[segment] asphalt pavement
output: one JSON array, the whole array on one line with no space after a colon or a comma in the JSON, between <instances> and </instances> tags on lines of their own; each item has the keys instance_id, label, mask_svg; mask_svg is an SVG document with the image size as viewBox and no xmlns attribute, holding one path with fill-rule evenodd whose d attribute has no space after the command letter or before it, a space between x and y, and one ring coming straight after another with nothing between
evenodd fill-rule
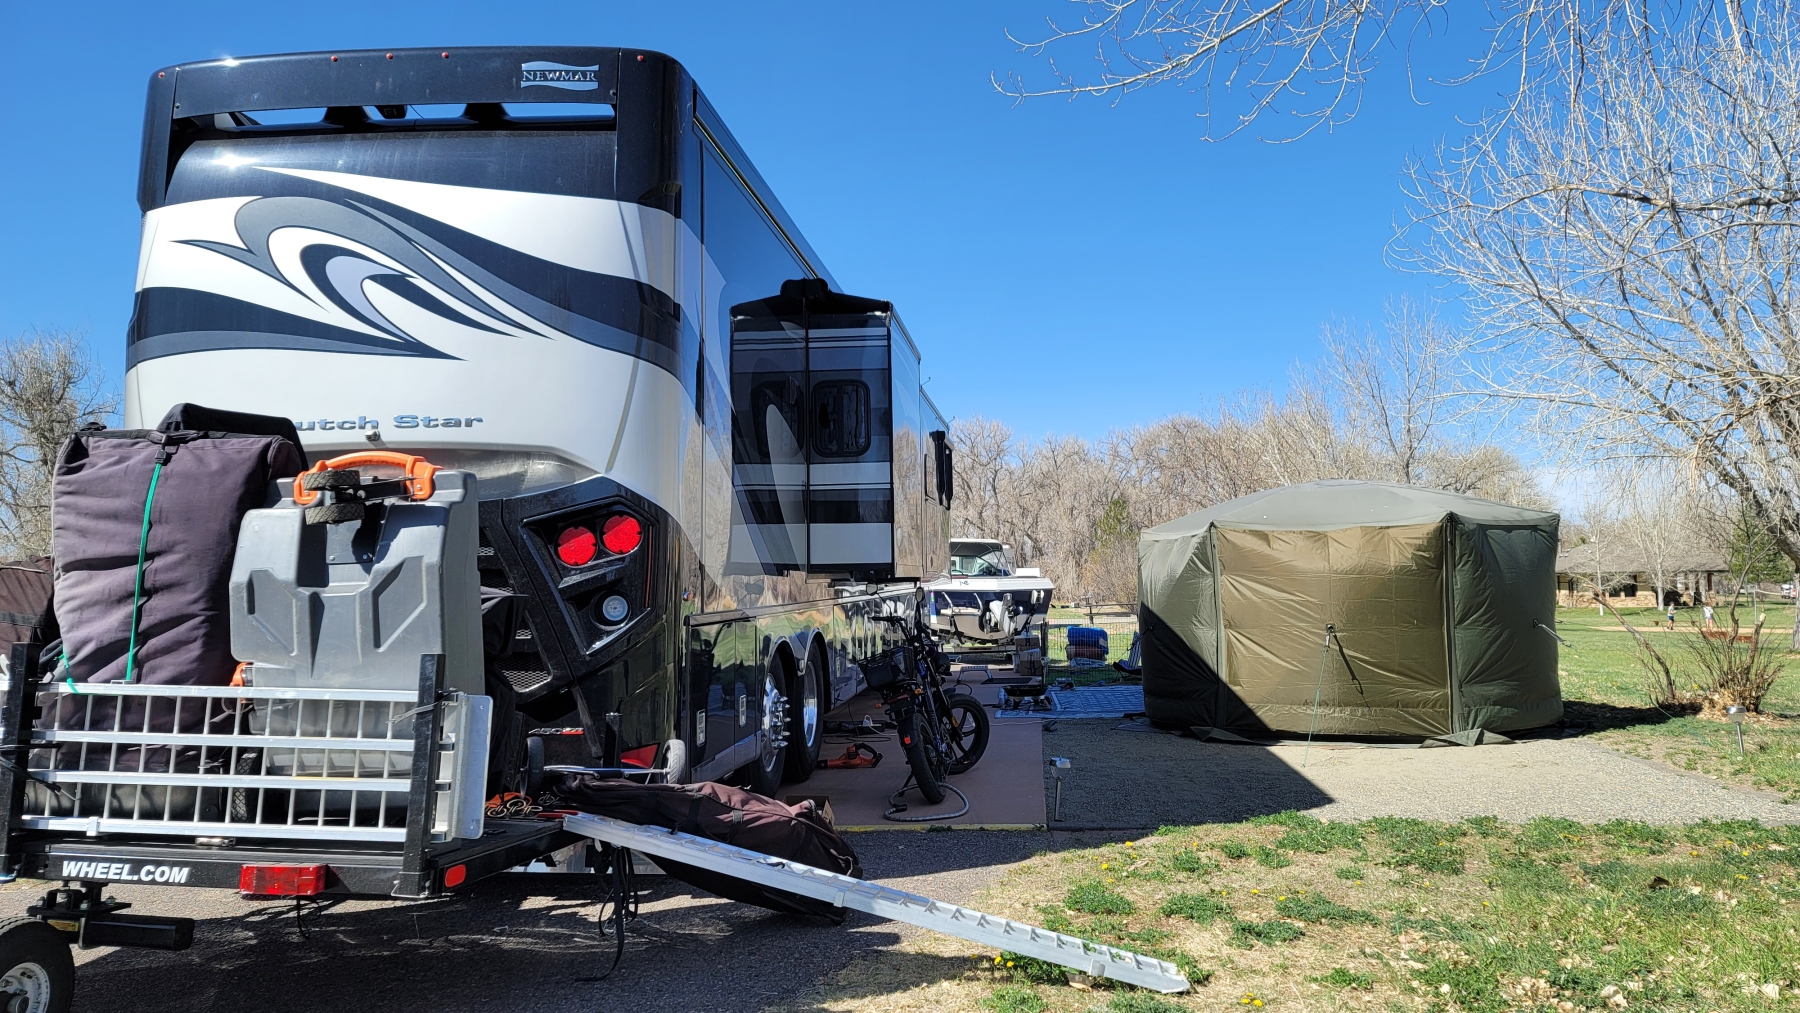
<instances>
[{"instance_id":1,"label":"asphalt pavement","mask_svg":"<svg viewBox=\"0 0 1800 1013\"><path fill-rule=\"evenodd\" d=\"M351 901L325 907L246 901L227 891L121 886L111 892L139 912L193 917L198 923L194 946L183 953L105 949L78 951L76 1013L261 1013L515 1011L630 1010L636 1013L747 1013L804 998L820 979L862 953L893 944L916 929L853 912L841 928L700 895L680 883L656 877L631 933L620 969L602 981L614 950L596 934L598 881L582 877L510 874L488 880L454 898L422 903ZM1046 848L1098 842L1099 837L1038 832L892 831L851 835L869 878L945 900L966 901L1010 866ZM43 885L15 883L0 891L0 917L20 914L37 899Z\"/></svg>"}]
</instances>

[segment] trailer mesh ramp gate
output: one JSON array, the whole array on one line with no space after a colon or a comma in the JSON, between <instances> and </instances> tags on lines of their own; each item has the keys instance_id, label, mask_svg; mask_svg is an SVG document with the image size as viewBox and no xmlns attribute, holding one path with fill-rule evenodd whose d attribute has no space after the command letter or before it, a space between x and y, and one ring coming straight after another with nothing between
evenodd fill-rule
<instances>
[{"instance_id":1,"label":"trailer mesh ramp gate","mask_svg":"<svg viewBox=\"0 0 1800 1013\"><path fill-rule=\"evenodd\" d=\"M1166 993L1186 991L1190 983L1173 963L859 880L821 869L662 828L639 825L595 815L565 816L564 829L608 844L710 870L761 885L895 920L1061 965L1098 978L1107 978Z\"/></svg>"}]
</instances>

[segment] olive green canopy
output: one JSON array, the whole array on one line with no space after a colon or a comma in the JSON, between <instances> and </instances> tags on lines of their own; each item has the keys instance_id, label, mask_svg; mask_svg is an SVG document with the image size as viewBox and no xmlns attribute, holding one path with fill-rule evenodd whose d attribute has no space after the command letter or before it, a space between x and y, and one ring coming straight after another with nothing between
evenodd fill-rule
<instances>
[{"instance_id":1,"label":"olive green canopy","mask_svg":"<svg viewBox=\"0 0 1800 1013\"><path fill-rule=\"evenodd\" d=\"M1139 590L1143 677L1147 717L1158 724L1211 727L1241 732L1427 737L1472 730L1504 731L1548 725L1562 716L1554 622L1558 515L1442 491L1386 483L1333 480L1261 491L1143 531L1139 546Z\"/></svg>"}]
</instances>

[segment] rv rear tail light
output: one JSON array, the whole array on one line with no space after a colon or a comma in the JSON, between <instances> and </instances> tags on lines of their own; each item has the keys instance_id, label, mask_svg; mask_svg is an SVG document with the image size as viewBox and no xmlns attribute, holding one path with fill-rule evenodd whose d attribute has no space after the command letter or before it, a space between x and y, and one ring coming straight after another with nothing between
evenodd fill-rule
<instances>
[{"instance_id":1,"label":"rv rear tail light","mask_svg":"<svg viewBox=\"0 0 1800 1013\"><path fill-rule=\"evenodd\" d=\"M326 886L328 865L283 865L277 866L243 865L240 872L240 893L245 896L270 896L289 897L314 896L323 892Z\"/></svg>"},{"instance_id":2,"label":"rv rear tail light","mask_svg":"<svg viewBox=\"0 0 1800 1013\"><path fill-rule=\"evenodd\" d=\"M557 555L564 563L571 566L583 566L593 561L597 554L596 536L592 530L584 526L578 525L563 529L557 537Z\"/></svg>"},{"instance_id":3,"label":"rv rear tail light","mask_svg":"<svg viewBox=\"0 0 1800 1013\"><path fill-rule=\"evenodd\" d=\"M642 542L642 532L640 523L633 517L621 514L610 517L602 524L602 541L608 551L615 554L624 554L633 551Z\"/></svg>"}]
</instances>

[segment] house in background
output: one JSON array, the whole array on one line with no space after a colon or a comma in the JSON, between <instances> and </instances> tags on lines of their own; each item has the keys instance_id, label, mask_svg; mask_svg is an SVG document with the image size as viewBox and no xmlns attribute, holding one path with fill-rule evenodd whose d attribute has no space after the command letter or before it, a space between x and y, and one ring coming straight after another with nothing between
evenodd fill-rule
<instances>
[{"instance_id":1,"label":"house in background","mask_svg":"<svg viewBox=\"0 0 1800 1013\"><path fill-rule=\"evenodd\" d=\"M1587 543L1564 549L1557 558L1557 600L1560 607L1595 606L1594 588L1597 574L1609 604L1618 607L1656 607L1655 566L1635 549ZM1664 559L1663 575L1668 584L1665 597L1678 606L1702 605L1715 592L1729 592L1731 582L1726 564L1720 557L1689 554Z\"/></svg>"}]
</instances>

